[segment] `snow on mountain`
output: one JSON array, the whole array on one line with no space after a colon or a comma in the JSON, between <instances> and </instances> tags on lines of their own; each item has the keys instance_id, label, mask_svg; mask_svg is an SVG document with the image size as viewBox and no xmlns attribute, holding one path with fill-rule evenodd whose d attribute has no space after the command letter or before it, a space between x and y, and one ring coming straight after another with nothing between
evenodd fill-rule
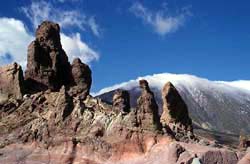
<instances>
[{"instance_id":1,"label":"snow on mountain","mask_svg":"<svg viewBox=\"0 0 250 164\"><path fill-rule=\"evenodd\" d=\"M152 87L162 88L167 81L169 81L175 85L183 84L184 83L188 85L199 85L199 86L204 88L213 86L214 87L221 87L225 89L232 90L232 91L239 88L241 89L250 91L250 79L249 81L245 80L234 81L230 82L224 81L210 81L204 78L200 78L194 75L182 74L160 73L162 74L157 74L145 76L143 77L139 77L135 80L131 80L127 82L125 82L101 89L101 90L95 93L92 94L95 95L100 95L107 92L120 88L126 89L129 90L134 87L138 86L138 83L140 79L145 79L149 82Z\"/></svg>"},{"instance_id":2,"label":"snow on mountain","mask_svg":"<svg viewBox=\"0 0 250 164\"><path fill-rule=\"evenodd\" d=\"M214 130L222 132L238 134L240 131L244 131L250 134L250 81L234 81L230 82L220 81L212 81L202 78L197 77L192 75L184 74L177 74L163 73L161 74L156 74L143 77L139 77L135 80L133 80L105 88L94 94L96 96L98 96L107 101L112 101L113 90L120 88L125 89L129 91L131 96L131 102L132 106L135 106L137 97L140 95L140 90L138 86L138 81L141 79L145 79L148 81L151 88L155 94L156 100L161 110L162 101L161 98L161 90L165 83L169 81L173 83L176 87L189 107L190 114L195 124L205 129Z\"/></svg>"}]
</instances>

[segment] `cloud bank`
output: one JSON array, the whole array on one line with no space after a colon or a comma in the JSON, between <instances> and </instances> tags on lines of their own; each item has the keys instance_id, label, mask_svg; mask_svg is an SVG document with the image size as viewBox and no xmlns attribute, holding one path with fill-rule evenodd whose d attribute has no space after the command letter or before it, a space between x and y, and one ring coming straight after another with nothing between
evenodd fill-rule
<instances>
[{"instance_id":1,"label":"cloud bank","mask_svg":"<svg viewBox=\"0 0 250 164\"><path fill-rule=\"evenodd\" d=\"M0 18L0 65L6 64L15 61L24 66L26 65L26 59L27 49L28 45L34 38L28 31L25 27L24 23L22 21L14 19L15 18L7 18L3 17L5 18Z\"/></svg>"},{"instance_id":2,"label":"cloud bank","mask_svg":"<svg viewBox=\"0 0 250 164\"><path fill-rule=\"evenodd\" d=\"M186 20L186 19L190 14L190 12L185 7L182 11L182 12L174 16L168 15L166 9L161 9L157 11L152 11L141 4L142 3L137 2L133 4L129 10L132 13L138 18L142 19L144 23L145 23L151 26L156 33L162 36L164 36L167 34L172 33L176 31L182 26L183 26Z\"/></svg>"},{"instance_id":3,"label":"cloud bank","mask_svg":"<svg viewBox=\"0 0 250 164\"><path fill-rule=\"evenodd\" d=\"M89 63L94 60L98 60L99 58L99 54L94 50L89 47L86 43L81 40L81 36L80 33L77 33L71 36L68 36L62 33L61 34L61 39L62 45L68 56L70 61L74 61L72 60L77 57L81 59L83 62L88 63Z\"/></svg>"}]
</instances>

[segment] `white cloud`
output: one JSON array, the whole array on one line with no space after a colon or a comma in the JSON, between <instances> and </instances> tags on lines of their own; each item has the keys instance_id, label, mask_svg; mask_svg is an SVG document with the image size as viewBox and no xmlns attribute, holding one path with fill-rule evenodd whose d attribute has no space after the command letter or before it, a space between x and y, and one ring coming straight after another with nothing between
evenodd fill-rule
<instances>
[{"instance_id":1,"label":"white cloud","mask_svg":"<svg viewBox=\"0 0 250 164\"><path fill-rule=\"evenodd\" d=\"M12 62L12 60L17 62L23 66L25 66L27 50L28 44L33 40L33 36L29 33L25 27L25 26L22 21L12 18L0 18L0 56L1 62L0 60L0 65L6 64Z\"/></svg>"},{"instance_id":2,"label":"white cloud","mask_svg":"<svg viewBox=\"0 0 250 164\"><path fill-rule=\"evenodd\" d=\"M0 65L2 65L10 63L14 61L22 65L24 69L26 65L27 54L27 50L28 46L33 39L34 41L34 36L30 34L28 30L26 29L24 24L22 21L12 18L0 18ZM79 33L73 34L72 36L68 36L65 34L61 33L61 39L62 45L70 60L71 62L75 57L79 57L83 62L88 63L89 63L94 60L98 60L99 56L99 55L96 51L92 49L83 41L82 41L81 37Z\"/></svg>"},{"instance_id":3,"label":"white cloud","mask_svg":"<svg viewBox=\"0 0 250 164\"><path fill-rule=\"evenodd\" d=\"M69 2L73 2L82 1L80 0L57 0L57 1L62 3Z\"/></svg>"},{"instance_id":4,"label":"white cloud","mask_svg":"<svg viewBox=\"0 0 250 164\"><path fill-rule=\"evenodd\" d=\"M99 31L99 26L93 16L89 17L85 15L85 14L81 12L81 13L77 10L63 10L58 7L59 5L55 8L56 5L53 6L52 3L41 0L42 1L35 1L33 0L30 6L22 7L21 9L30 20L35 28L39 25L42 21L47 20L53 21L59 23L59 25L63 28L73 27L77 27L82 30L85 30L85 28L89 28L93 33L94 35L99 36L100 32ZM65 0L60 1L64 3Z\"/></svg>"},{"instance_id":5,"label":"white cloud","mask_svg":"<svg viewBox=\"0 0 250 164\"><path fill-rule=\"evenodd\" d=\"M148 9L140 3L138 1L131 6L130 11L131 12L137 17L142 19L144 22L152 27L156 33L162 36L176 31L182 26L183 26L187 16L190 15L189 11L185 7L182 11L182 13L178 14L175 16L168 15L166 12L166 9L163 8L163 9L156 11L155 12Z\"/></svg>"},{"instance_id":6,"label":"white cloud","mask_svg":"<svg viewBox=\"0 0 250 164\"><path fill-rule=\"evenodd\" d=\"M100 31L99 28L100 30L98 23L97 25L96 21L94 17L90 17L88 20L88 24L92 30L92 31L96 36L100 36Z\"/></svg>"},{"instance_id":7,"label":"white cloud","mask_svg":"<svg viewBox=\"0 0 250 164\"><path fill-rule=\"evenodd\" d=\"M246 90L249 90L250 92L250 80L240 80L236 81L228 82L222 81L218 81L218 82L227 84L228 85L239 88Z\"/></svg>"},{"instance_id":8,"label":"white cloud","mask_svg":"<svg viewBox=\"0 0 250 164\"><path fill-rule=\"evenodd\" d=\"M89 63L94 60L98 60L99 58L99 54L88 46L88 45L81 40L81 38L80 33L77 33L72 36L71 37L66 35L62 33L61 35L61 39L62 45L64 49L68 55L70 61L77 57L81 59L83 62L88 63Z\"/></svg>"}]
</instances>

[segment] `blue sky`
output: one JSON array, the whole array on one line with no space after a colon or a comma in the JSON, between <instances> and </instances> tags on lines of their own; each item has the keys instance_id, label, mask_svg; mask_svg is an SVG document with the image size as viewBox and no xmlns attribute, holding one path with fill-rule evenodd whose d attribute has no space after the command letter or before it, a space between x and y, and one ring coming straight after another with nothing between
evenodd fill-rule
<instances>
[{"instance_id":1,"label":"blue sky","mask_svg":"<svg viewBox=\"0 0 250 164\"><path fill-rule=\"evenodd\" d=\"M25 66L26 49L30 41L34 39L34 28L44 19L49 19L53 21L57 21L62 27L62 41L70 60L75 57L80 57L91 66L93 74L93 82L92 91L96 91L104 87L132 79L141 76L164 72L184 74L185 73L207 78L211 80L223 80L227 81L244 79L246 80L250 79L249 65L250 57L250 1L246 0L237 1L233 0L211 0L207 1L195 0L120 0L53 0L49 1L27 0L9 0L2 3L0 7L0 64L3 65L11 62L15 60Z\"/></svg>"}]
</instances>

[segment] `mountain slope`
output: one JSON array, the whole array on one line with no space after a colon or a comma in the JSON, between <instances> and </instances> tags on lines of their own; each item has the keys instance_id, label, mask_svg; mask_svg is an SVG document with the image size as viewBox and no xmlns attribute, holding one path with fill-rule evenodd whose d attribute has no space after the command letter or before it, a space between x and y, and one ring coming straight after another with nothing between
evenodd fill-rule
<instances>
[{"instance_id":1,"label":"mountain slope","mask_svg":"<svg viewBox=\"0 0 250 164\"><path fill-rule=\"evenodd\" d=\"M109 102L112 100L113 91L118 88L129 90L131 97L131 104L134 108L136 104L136 100L140 93L138 86L138 79L145 79L148 81L151 88L154 92L160 109L162 105L161 94L161 90L164 84L168 81L172 82L176 87L187 104L192 118L195 124L205 129L218 131L220 132L238 134L242 131L249 133L250 131L250 81L236 81L232 82L214 81L209 81L209 80L190 75L181 75L165 73L160 74L156 74L151 76L140 77L135 80L131 80L111 87L105 88L101 90L97 93L95 95Z\"/></svg>"}]
</instances>

